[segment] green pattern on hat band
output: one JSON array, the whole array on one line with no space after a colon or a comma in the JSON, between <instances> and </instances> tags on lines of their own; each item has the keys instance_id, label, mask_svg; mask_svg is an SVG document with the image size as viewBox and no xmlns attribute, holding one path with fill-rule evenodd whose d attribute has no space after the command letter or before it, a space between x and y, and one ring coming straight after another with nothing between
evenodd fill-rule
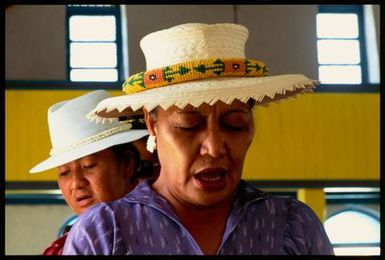
<instances>
[{"instance_id":1,"label":"green pattern on hat band","mask_svg":"<svg viewBox=\"0 0 385 260\"><path fill-rule=\"evenodd\" d=\"M267 76L267 70L266 66L263 62L251 59L237 58L217 59L208 59L186 62L138 73L129 77L123 84L123 91L127 94L131 94L143 91L147 89L156 88L178 83L200 79L228 76L245 77L260 77Z\"/></svg>"}]
</instances>

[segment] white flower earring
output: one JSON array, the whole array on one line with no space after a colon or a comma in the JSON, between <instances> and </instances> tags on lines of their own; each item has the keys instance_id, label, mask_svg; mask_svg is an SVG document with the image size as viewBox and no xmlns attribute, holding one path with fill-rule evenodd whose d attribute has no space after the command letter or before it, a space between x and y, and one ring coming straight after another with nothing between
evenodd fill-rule
<instances>
[{"instance_id":1,"label":"white flower earring","mask_svg":"<svg viewBox=\"0 0 385 260\"><path fill-rule=\"evenodd\" d=\"M146 145L146 149L151 153L153 153L156 148L156 136L154 135L149 135L147 141Z\"/></svg>"}]
</instances>

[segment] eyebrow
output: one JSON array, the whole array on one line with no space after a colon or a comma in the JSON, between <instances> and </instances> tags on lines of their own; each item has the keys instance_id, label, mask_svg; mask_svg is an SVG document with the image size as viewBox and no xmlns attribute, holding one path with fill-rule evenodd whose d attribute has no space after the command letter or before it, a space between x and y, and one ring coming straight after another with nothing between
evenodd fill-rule
<instances>
[{"instance_id":1,"label":"eyebrow","mask_svg":"<svg viewBox=\"0 0 385 260\"><path fill-rule=\"evenodd\" d=\"M226 112L221 116L225 116L232 113L238 113L249 114L249 111L248 110L240 109L233 109L235 110L231 110Z\"/></svg>"},{"instance_id":2,"label":"eyebrow","mask_svg":"<svg viewBox=\"0 0 385 260\"><path fill-rule=\"evenodd\" d=\"M182 110L180 111L176 111L177 114L199 114L201 113L197 110L190 110L186 111Z\"/></svg>"},{"instance_id":3,"label":"eyebrow","mask_svg":"<svg viewBox=\"0 0 385 260\"><path fill-rule=\"evenodd\" d=\"M249 114L249 111L244 109L233 109L235 110L226 111L226 112L222 114L222 116L226 116L233 113L236 113ZM196 115L200 115L202 114L198 111L200 110L190 110L186 111L184 110L183 110L175 112L178 114L187 114Z\"/></svg>"}]
</instances>

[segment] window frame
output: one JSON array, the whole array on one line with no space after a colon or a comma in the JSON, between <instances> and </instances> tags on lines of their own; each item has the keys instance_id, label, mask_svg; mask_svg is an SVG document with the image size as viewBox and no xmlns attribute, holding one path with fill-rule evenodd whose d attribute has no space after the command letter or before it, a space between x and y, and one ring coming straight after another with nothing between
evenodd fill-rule
<instances>
[{"instance_id":1,"label":"window frame","mask_svg":"<svg viewBox=\"0 0 385 260\"><path fill-rule=\"evenodd\" d=\"M351 5L319 5L317 14L328 13L353 13L357 15L358 19L358 34L357 41L359 42L360 60L359 66L361 67L361 76L362 82L359 84L335 84L321 83L315 91L320 92L380 92L380 84L376 84L370 83L368 79L369 69L367 63L366 37L365 33L364 18L363 5ZM322 65L317 61L317 69ZM316 41L323 39L316 36ZM318 48L317 50L317 56L318 54Z\"/></svg>"},{"instance_id":2,"label":"window frame","mask_svg":"<svg viewBox=\"0 0 385 260\"><path fill-rule=\"evenodd\" d=\"M117 85L121 85L124 81L123 62L122 37L122 29L120 8L119 5L103 6L74 6L66 5L66 22L65 26L66 32L65 31L66 43L66 78L69 83L79 85L89 85L89 84L101 86L108 86L109 89ZM115 16L116 36L115 42L117 49L117 63L116 68L118 76L116 82L100 81L71 81L70 76L71 69L70 62L70 46L71 42L70 38L69 23L70 17L74 15L96 16L105 15L111 15Z\"/></svg>"}]
</instances>

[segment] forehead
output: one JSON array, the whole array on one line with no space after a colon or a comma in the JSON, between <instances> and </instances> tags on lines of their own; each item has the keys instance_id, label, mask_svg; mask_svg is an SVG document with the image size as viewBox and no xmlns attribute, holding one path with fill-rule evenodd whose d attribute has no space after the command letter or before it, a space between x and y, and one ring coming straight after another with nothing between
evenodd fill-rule
<instances>
[{"instance_id":1,"label":"forehead","mask_svg":"<svg viewBox=\"0 0 385 260\"><path fill-rule=\"evenodd\" d=\"M108 149L105 149L85 156L74 160L59 166L56 168L62 167L69 166L72 164L77 163L81 163L82 161L93 160L99 160L100 158L105 159L109 157L107 157Z\"/></svg>"}]
</instances>

